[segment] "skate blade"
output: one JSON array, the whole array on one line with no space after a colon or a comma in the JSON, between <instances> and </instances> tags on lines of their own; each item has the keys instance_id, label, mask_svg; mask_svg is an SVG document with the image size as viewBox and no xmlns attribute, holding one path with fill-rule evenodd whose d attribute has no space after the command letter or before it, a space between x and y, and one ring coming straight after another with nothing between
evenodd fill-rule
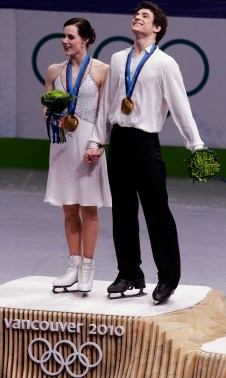
<instances>
[{"instance_id":1,"label":"skate blade","mask_svg":"<svg viewBox=\"0 0 226 378\"><path fill-rule=\"evenodd\" d=\"M52 292L55 294L70 293L75 292L79 292L79 290L77 289L70 289L66 287L53 287Z\"/></svg>"},{"instance_id":2,"label":"skate blade","mask_svg":"<svg viewBox=\"0 0 226 378\"><path fill-rule=\"evenodd\" d=\"M168 301L169 300L162 301L158 301L154 300L153 303L154 306L162 305L167 303Z\"/></svg>"},{"instance_id":3,"label":"skate blade","mask_svg":"<svg viewBox=\"0 0 226 378\"><path fill-rule=\"evenodd\" d=\"M82 297L83 298L84 298L88 297L88 293L90 292L81 292L80 290L80 293Z\"/></svg>"},{"instance_id":4,"label":"skate blade","mask_svg":"<svg viewBox=\"0 0 226 378\"><path fill-rule=\"evenodd\" d=\"M61 294L76 293L80 294L81 298L85 298L88 297L88 292L83 292L77 289L71 289L71 290L65 287L65 288L60 287L62 288L53 287L52 292L55 294Z\"/></svg>"},{"instance_id":5,"label":"skate blade","mask_svg":"<svg viewBox=\"0 0 226 378\"><path fill-rule=\"evenodd\" d=\"M139 289L141 290L137 293L131 294L126 294L126 292L122 293L109 293L107 297L112 300L113 299L121 299L125 298L138 297L147 295L147 293L143 292L143 289Z\"/></svg>"}]
</instances>

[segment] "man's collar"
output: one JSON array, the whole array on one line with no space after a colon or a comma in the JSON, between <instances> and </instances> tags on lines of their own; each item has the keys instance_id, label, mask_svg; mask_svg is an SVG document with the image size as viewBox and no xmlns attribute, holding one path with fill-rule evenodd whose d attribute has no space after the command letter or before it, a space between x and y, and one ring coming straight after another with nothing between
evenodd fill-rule
<instances>
[{"instance_id":1,"label":"man's collar","mask_svg":"<svg viewBox=\"0 0 226 378\"><path fill-rule=\"evenodd\" d=\"M150 44L152 45L146 47L145 50L150 54L151 49L154 44ZM158 47L157 46L157 48L158 48Z\"/></svg>"}]
</instances>

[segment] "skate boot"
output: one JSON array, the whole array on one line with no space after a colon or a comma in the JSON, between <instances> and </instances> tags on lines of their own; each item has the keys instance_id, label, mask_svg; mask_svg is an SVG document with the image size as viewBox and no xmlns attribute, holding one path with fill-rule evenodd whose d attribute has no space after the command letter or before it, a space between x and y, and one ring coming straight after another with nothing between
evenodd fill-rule
<instances>
[{"instance_id":1,"label":"skate boot","mask_svg":"<svg viewBox=\"0 0 226 378\"><path fill-rule=\"evenodd\" d=\"M68 259L68 267L65 273L61 276L57 278L53 281L53 292L56 293L63 291L61 290L56 290L59 289L63 289L64 293L65 292L69 291L66 289L70 287L78 281L78 272L79 266L81 262L81 256L75 255L70 255Z\"/></svg>"},{"instance_id":2,"label":"skate boot","mask_svg":"<svg viewBox=\"0 0 226 378\"><path fill-rule=\"evenodd\" d=\"M158 283L152 294L153 300L154 300L153 304L156 305L164 303L166 303L170 297L174 293L175 289L168 284L163 282L158 282Z\"/></svg>"},{"instance_id":3,"label":"skate boot","mask_svg":"<svg viewBox=\"0 0 226 378\"><path fill-rule=\"evenodd\" d=\"M93 284L94 273L95 265L95 260L93 259L89 259L84 257L81 262L78 273L78 290L82 292L88 292L92 290Z\"/></svg>"},{"instance_id":4,"label":"skate boot","mask_svg":"<svg viewBox=\"0 0 226 378\"><path fill-rule=\"evenodd\" d=\"M119 275L114 282L107 288L108 293L108 298L113 299L123 298L130 297L138 297L140 296L147 295L147 293L144 293L143 290L146 287L144 277L138 279L132 280L120 278ZM132 290L133 289L139 289L139 293L130 294L126 294L124 293L128 290Z\"/></svg>"}]
</instances>

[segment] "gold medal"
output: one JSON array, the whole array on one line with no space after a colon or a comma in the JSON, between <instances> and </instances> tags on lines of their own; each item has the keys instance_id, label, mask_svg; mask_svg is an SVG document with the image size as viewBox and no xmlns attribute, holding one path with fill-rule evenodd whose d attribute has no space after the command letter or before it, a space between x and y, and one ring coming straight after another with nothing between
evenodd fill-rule
<instances>
[{"instance_id":1,"label":"gold medal","mask_svg":"<svg viewBox=\"0 0 226 378\"><path fill-rule=\"evenodd\" d=\"M129 115L134 108L134 103L132 99L130 98L124 98L122 101L121 106L121 110L124 114Z\"/></svg>"},{"instance_id":2,"label":"gold medal","mask_svg":"<svg viewBox=\"0 0 226 378\"><path fill-rule=\"evenodd\" d=\"M63 119L63 128L64 128L66 132L73 132L75 131L77 127L79 122L77 117L73 115L66 115Z\"/></svg>"}]
</instances>

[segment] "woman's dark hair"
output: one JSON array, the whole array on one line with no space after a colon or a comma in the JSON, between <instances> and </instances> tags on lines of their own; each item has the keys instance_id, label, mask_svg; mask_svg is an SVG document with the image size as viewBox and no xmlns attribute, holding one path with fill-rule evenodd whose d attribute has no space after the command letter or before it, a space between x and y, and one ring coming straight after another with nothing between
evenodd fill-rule
<instances>
[{"instance_id":1,"label":"woman's dark hair","mask_svg":"<svg viewBox=\"0 0 226 378\"><path fill-rule=\"evenodd\" d=\"M160 9L158 5L151 2L146 1L142 1L135 10L135 14L141 9L148 9L153 13L154 17L154 25L158 27L159 25L161 28L161 30L157 33L156 34L156 44L162 39L166 32L167 27L168 25L167 18L165 14L162 9Z\"/></svg>"},{"instance_id":2,"label":"woman's dark hair","mask_svg":"<svg viewBox=\"0 0 226 378\"><path fill-rule=\"evenodd\" d=\"M71 25L76 25L78 29L78 33L81 38L88 39L88 41L86 45L87 47L94 42L96 38L96 34L95 30L86 19L80 18L71 18L64 23L64 27Z\"/></svg>"}]
</instances>

